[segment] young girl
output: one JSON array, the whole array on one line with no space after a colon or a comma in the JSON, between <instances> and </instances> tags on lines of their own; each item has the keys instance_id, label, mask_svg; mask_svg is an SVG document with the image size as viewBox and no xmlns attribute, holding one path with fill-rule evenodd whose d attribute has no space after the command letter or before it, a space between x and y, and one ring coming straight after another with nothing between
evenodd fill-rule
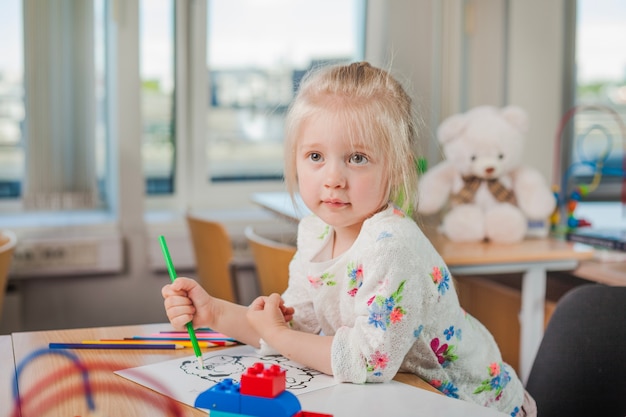
<instances>
[{"instance_id":1,"label":"young girl","mask_svg":"<svg viewBox=\"0 0 626 417\"><path fill-rule=\"evenodd\" d=\"M275 350L290 359L333 376L339 381L357 383L390 381L398 371L414 373L447 395L498 409L512 416L536 415L534 403L511 367L503 362L497 345L486 328L461 308L450 274L442 259L407 212L412 209L417 183L415 164L417 136L410 99L401 86L391 75L366 63L354 63L349 65L327 67L311 72L302 82L286 118L285 161L285 179L290 192L298 191L313 215L302 219L298 231L298 251L291 263L289 286L282 296L275 294L259 297L248 308L211 297L193 280L181 277L163 289L166 311L172 325L182 329L189 320L196 327L210 327L258 348Z\"/></svg>"}]
</instances>

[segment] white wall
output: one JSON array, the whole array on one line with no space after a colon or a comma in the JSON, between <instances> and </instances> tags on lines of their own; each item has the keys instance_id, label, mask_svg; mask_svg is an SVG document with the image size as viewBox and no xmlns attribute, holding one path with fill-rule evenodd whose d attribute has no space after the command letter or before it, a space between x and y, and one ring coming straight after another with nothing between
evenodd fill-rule
<instances>
[{"instance_id":1,"label":"white wall","mask_svg":"<svg viewBox=\"0 0 626 417\"><path fill-rule=\"evenodd\" d=\"M432 166L441 159L441 152L434 135L437 125L447 116L484 104L502 106L511 104L523 107L529 114L530 126L523 162L537 168L551 185L554 165L554 138L562 113L564 58L564 0L546 2L531 0L522 2L495 0L471 0L448 2L427 0L381 2L386 5L384 16L389 29L385 34L384 42L386 62L391 62L392 71L402 79L413 96L425 123L423 134L425 143L423 151Z\"/></svg>"},{"instance_id":2,"label":"white wall","mask_svg":"<svg viewBox=\"0 0 626 417\"><path fill-rule=\"evenodd\" d=\"M554 144L560 120L565 111L562 107L564 66L564 24L565 0L554 1L529 0L521 2L510 1L510 37L508 49L509 66L508 71L507 93L508 101L521 106L529 112L530 129L527 138L525 161L539 169L547 180L552 184L555 161Z\"/></svg>"}]
</instances>

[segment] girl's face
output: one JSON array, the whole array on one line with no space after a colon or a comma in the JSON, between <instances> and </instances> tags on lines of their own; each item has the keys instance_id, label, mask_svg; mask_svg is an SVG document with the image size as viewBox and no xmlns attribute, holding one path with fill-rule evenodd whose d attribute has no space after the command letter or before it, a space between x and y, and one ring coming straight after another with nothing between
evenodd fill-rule
<instances>
[{"instance_id":1,"label":"girl's face","mask_svg":"<svg viewBox=\"0 0 626 417\"><path fill-rule=\"evenodd\" d=\"M380 151L360 145L358 139L351 141L346 126L333 117L312 117L303 124L296 148L296 163L299 191L304 202L312 212L337 230L347 228L355 232L359 231L364 220L382 209L388 201L389 187L384 156Z\"/></svg>"}]
</instances>

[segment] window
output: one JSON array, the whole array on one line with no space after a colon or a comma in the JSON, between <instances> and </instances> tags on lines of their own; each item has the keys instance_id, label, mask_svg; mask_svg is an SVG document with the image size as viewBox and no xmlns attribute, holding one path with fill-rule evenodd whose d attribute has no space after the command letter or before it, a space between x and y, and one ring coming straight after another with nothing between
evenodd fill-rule
<instances>
[{"instance_id":1,"label":"window","mask_svg":"<svg viewBox=\"0 0 626 417\"><path fill-rule=\"evenodd\" d=\"M107 47L106 43L107 33L107 22L106 18L108 5L106 0L94 0L94 50L95 84L96 114L95 125L95 137L96 145L95 149L96 157L96 172L101 202L109 202L109 197L106 190L111 190L107 175L110 155L108 143L109 133L106 109L108 105L107 62Z\"/></svg>"},{"instance_id":2,"label":"window","mask_svg":"<svg viewBox=\"0 0 626 417\"><path fill-rule=\"evenodd\" d=\"M215 181L282 179L282 166L283 118L299 80L307 70L316 65L333 62L352 61L363 58L364 0L275 0L270 3L247 0L209 0L207 11L207 64L209 76L209 92L207 116L206 153L209 167L208 178Z\"/></svg>"},{"instance_id":3,"label":"window","mask_svg":"<svg viewBox=\"0 0 626 417\"><path fill-rule=\"evenodd\" d=\"M584 200L619 200L621 194L624 171L623 160L626 156L626 71L626 51L623 47L623 41L626 37L626 3L613 0L578 0L575 16L575 43L572 82L575 86L573 105L563 119L560 140L564 142L564 148L568 157L565 161L565 169L561 183L561 189L566 189L565 198L581 185L586 186Z\"/></svg>"},{"instance_id":4,"label":"window","mask_svg":"<svg viewBox=\"0 0 626 417\"><path fill-rule=\"evenodd\" d=\"M140 5L140 58L143 136L142 134L142 158L147 194L170 194L174 192L175 158L175 111L174 88L174 5L172 0L141 0Z\"/></svg>"},{"instance_id":5,"label":"window","mask_svg":"<svg viewBox=\"0 0 626 417\"><path fill-rule=\"evenodd\" d=\"M0 35L4 41L0 67L0 199L15 201L18 208L54 210L59 209L90 209L102 206L106 153L104 142L107 130L103 127L103 110L106 98L104 80L104 0L77 3L76 7L66 0L57 3L8 0L0 4Z\"/></svg>"},{"instance_id":6,"label":"window","mask_svg":"<svg viewBox=\"0 0 626 417\"><path fill-rule=\"evenodd\" d=\"M0 200L15 199L21 195L21 179L24 175L24 153L23 142L24 108L22 20L22 0L4 0L0 9L0 38L3 44L2 51L0 55Z\"/></svg>"},{"instance_id":7,"label":"window","mask_svg":"<svg viewBox=\"0 0 626 417\"><path fill-rule=\"evenodd\" d=\"M0 34L6 46L0 56L0 203L15 202L16 212L26 207L51 210L110 208L116 205L121 164L132 163L143 176L146 194L151 197L147 203L149 208L207 206L207 199L219 192L221 206L242 205L251 189L279 187L282 176L283 118L301 76L314 65L364 59L365 0L273 0L271 4L246 0L213 0L180 3L172 0L138 0L138 18L122 23L132 30L123 32L126 37L138 28L138 38L128 38L123 46L139 42L140 108L126 106L124 114L132 120L141 120L141 160L119 160L119 143L136 136L132 131L121 134L116 126L120 121L112 111L133 102L119 89L121 75L126 81L135 70L133 47L119 49L115 42L119 34L120 9L108 0L90 0L73 7L73 0L54 2L28 2L9 0L0 2Z\"/></svg>"}]
</instances>

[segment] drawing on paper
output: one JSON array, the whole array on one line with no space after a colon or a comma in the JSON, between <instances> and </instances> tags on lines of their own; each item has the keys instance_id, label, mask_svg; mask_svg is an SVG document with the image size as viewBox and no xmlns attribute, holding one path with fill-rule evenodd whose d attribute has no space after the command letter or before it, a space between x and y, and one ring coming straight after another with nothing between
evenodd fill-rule
<instances>
[{"instance_id":1,"label":"drawing on paper","mask_svg":"<svg viewBox=\"0 0 626 417\"><path fill-rule=\"evenodd\" d=\"M244 371L258 361L267 365L276 364L286 370L286 389L297 395L337 384L332 377L324 374L287 359L280 355L260 355L251 346L238 346L209 353L205 352L203 358L205 369L200 369L196 358L192 356L118 371L114 372L120 376L152 389L193 407L195 400L198 395L224 379L229 378L239 381Z\"/></svg>"},{"instance_id":2,"label":"drawing on paper","mask_svg":"<svg viewBox=\"0 0 626 417\"><path fill-rule=\"evenodd\" d=\"M266 365L277 364L287 371L286 382L286 388L289 390L305 390L311 382L316 376L323 375L321 372L293 363L281 355L268 355L264 356L252 355L247 355L217 354L210 356L203 356L204 368L200 369L195 358L184 360L179 367L187 374L196 376L214 383L218 383L226 378L230 378L239 382L241 376L247 368L251 367L254 363L260 362Z\"/></svg>"}]
</instances>

